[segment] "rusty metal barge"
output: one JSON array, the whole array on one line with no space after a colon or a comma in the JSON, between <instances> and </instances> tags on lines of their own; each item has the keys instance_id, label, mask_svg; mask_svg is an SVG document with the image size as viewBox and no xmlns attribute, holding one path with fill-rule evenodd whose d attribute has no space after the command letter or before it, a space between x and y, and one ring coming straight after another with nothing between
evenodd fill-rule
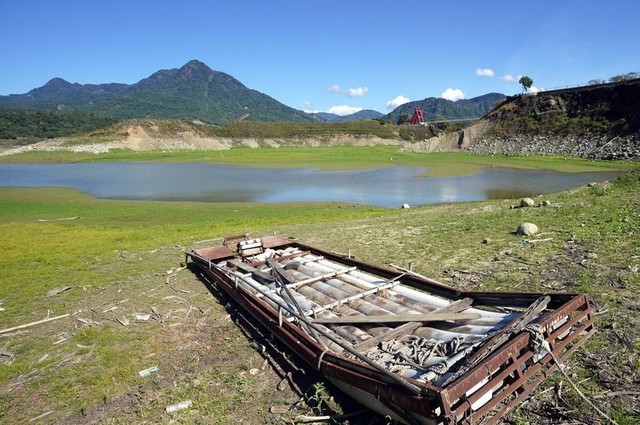
<instances>
[{"instance_id":1,"label":"rusty metal barge","mask_svg":"<svg viewBox=\"0 0 640 425\"><path fill-rule=\"evenodd\" d=\"M460 291L400 267L380 267L288 239L272 236L257 238L238 236L225 239L221 245L197 250L187 254L187 259L257 321L276 336L304 361L347 394L372 410L406 424L444 424L495 423L527 397L545 378L595 331L592 306L586 295Z\"/></svg>"}]
</instances>

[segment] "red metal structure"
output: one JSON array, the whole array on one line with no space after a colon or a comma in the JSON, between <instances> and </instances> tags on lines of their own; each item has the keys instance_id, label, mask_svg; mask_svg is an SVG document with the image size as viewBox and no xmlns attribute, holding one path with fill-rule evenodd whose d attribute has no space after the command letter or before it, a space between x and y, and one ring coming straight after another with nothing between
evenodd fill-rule
<instances>
[{"instance_id":1,"label":"red metal structure","mask_svg":"<svg viewBox=\"0 0 640 425\"><path fill-rule=\"evenodd\" d=\"M422 111L420 108L416 107L413 115L410 122L411 125L425 125L425 122L423 116Z\"/></svg>"},{"instance_id":2,"label":"red metal structure","mask_svg":"<svg viewBox=\"0 0 640 425\"><path fill-rule=\"evenodd\" d=\"M456 289L404 269L381 267L295 241L274 236L257 238L239 235L225 238L222 245L199 249L185 255L202 274L203 280L226 294L312 368L357 401L382 415L407 425L446 425L495 424L527 398L531 392L595 332L594 311L585 294L557 293L478 292ZM380 345L395 341L409 341L421 336L443 345L458 337L454 350L436 355L437 369L429 369L431 363L411 363L411 373L391 369L387 362L375 356L379 350L389 353L391 349ZM423 316L444 313L454 314L470 313L481 317L437 321ZM417 350L422 356L433 350L421 345Z\"/></svg>"}]
</instances>

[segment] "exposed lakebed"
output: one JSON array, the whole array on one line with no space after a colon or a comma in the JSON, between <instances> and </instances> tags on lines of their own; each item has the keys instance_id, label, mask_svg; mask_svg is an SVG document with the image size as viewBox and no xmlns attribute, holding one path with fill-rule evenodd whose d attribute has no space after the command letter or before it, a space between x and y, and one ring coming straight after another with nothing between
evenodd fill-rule
<instances>
[{"instance_id":1,"label":"exposed lakebed","mask_svg":"<svg viewBox=\"0 0 640 425\"><path fill-rule=\"evenodd\" d=\"M533 170L502 168L485 168L473 174L443 177L424 177L425 169L416 167L398 167L345 171L325 171L309 168L254 168L202 163L155 163L110 162L106 163L42 164L0 164L0 187L71 187L100 198L152 200L181 200L215 202L271 202L334 201L390 207L397 207L405 203L412 205L436 203L515 198L556 192L580 186L589 182L613 179L623 173L617 172L562 173L549 170Z\"/></svg>"}]
</instances>

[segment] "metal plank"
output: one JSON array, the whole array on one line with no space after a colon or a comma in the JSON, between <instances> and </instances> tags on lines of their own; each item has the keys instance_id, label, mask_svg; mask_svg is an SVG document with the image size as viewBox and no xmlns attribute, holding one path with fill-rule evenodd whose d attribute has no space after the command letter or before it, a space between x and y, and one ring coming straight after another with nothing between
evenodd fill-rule
<instances>
[{"instance_id":1,"label":"metal plank","mask_svg":"<svg viewBox=\"0 0 640 425\"><path fill-rule=\"evenodd\" d=\"M313 320L314 323L327 324L342 324L346 323L359 324L384 323L419 322L448 321L467 320L476 319L482 316L477 313L446 313L408 314L369 315L371 316L360 315L356 315L326 318L318 318Z\"/></svg>"}]
</instances>

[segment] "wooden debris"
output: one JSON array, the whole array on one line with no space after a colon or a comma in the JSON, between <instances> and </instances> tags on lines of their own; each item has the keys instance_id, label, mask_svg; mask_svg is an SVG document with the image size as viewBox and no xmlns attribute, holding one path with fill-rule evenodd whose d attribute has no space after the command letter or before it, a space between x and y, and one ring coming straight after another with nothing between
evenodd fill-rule
<instances>
[{"instance_id":1,"label":"wooden debris","mask_svg":"<svg viewBox=\"0 0 640 425\"><path fill-rule=\"evenodd\" d=\"M152 312L151 317L156 320L162 323L164 320L163 316L162 315L156 307L152 307L151 310Z\"/></svg>"},{"instance_id":2,"label":"wooden debris","mask_svg":"<svg viewBox=\"0 0 640 425\"><path fill-rule=\"evenodd\" d=\"M552 238L545 238L543 239L528 239L526 243L530 244L534 243L543 242L551 241L554 239Z\"/></svg>"},{"instance_id":3,"label":"wooden debris","mask_svg":"<svg viewBox=\"0 0 640 425\"><path fill-rule=\"evenodd\" d=\"M69 217L50 219L39 219L36 221L41 222L48 222L63 221L80 219L80 217L78 216L72 216L74 217Z\"/></svg>"},{"instance_id":4,"label":"wooden debris","mask_svg":"<svg viewBox=\"0 0 640 425\"><path fill-rule=\"evenodd\" d=\"M341 420L360 415L370 412L369 410L365 409L350 413L332 416L319 416L299 415L295 417L294 421L297 423L303 423L326 422L330 422L334 423Z\"/></svg>"},{"instance_id":5,"label":"wooden debris","mask_svg":"<svg viewBox=\"0 0 640 425\"><path fill-rule=\"evenodd\" d=\"M118 309L120 307L116 306L113 306L104 310L103 311L102 313L107 313Z\"/></svg>"},{"instance_id":6,"label":"wooden debris","mask_svg":"<svg viewBox=\"0 0 640 425\"><path fill-rule=\"evenodd\" d=\"M123 318L117 318L116 321L120 323L122 325L126 327L127 326L130 324L129 320L125 317L121 317Z\"/></svg>"},{"instance_id":7,"label":"wooden debris","mask_svg":"<svg viewBox=\"0 0 640 425\"><path fill-rule=\"evenodd\" d=\"M48 291L47 293L47 297L51 297L59 294L70 289L72 289L72 286L63 286L55 288L54 288Z\"/></svg>"},{"instance_id":8,"label":"wooden debris","mask_svg":"<svg viewBox=\"0 0 640 425\"><path fill-rule=\"evenodd\" d=\"M183 320L186 321L189 315L193 309L193 306L190 306Z\"/></svg>"},{"instance_id":9,"label":"wooden debris","mask_svg":"<svg viewBox=\"0 0 640 425\"><path fill-rule=\"evenodd\" d=\"M28 323L10 328L5 328L7 329L0 330L0 334L4 334L15 330L27 328L36 325L56 320L64 318L70 316L70 314L64 314L62 315L48 318L38 321Z\"/></svg>"},{"instance_id":10,"label":"wooden debris","mask_svg":"<svg viewBox=\"0 0 640 425\"><path fill-rule=\"evenodd\" d=\"M46 360L49 356L49 354L47 353L45 354L38 359L37 363L40 363Z\"/></svg>"},{"instance_id":11,"label":"wooden debris","mask_svg":"<svg viewBox=\"0 0 640 425\"><path fill-rule=\"evenodd\" d=\"M182 271L186 269L186 266L182 267L179 267L175 269L175 271L172 269L167 271L167 276L165 280L165 284L168 284L170 280L171 277Z\"/></svg>"},{"instance_id":12,"label":"wooden debris","mask_svg":"<svg viewBox=\"0 0 640 425\"><path fill-rule=\"evenodd\" d=\"M163 300L167 301L170 300L175 300L182 303L187 303L187 300L181 297L179 297L174 295L171 295L163 297Z\"/></svg>"},{"instance_id":13,"label":"wooden debris","mask_svg":"<svg viewBox=\"0 0 640 425\"><path fill-rule=\"evenodd\" d=\"M95 326L99 326L103 325L99 322L92 320L93 319L78 318L77 321L86 326L92 327Z\"/></svg>"},{"instance_id":14,"label":"wooden debris","mask_svg":"<svg viewBox=\"0 0 640 425\"><path fill-rule=\"evenodd\" d=\"M34 422L45 417L54 413L54 411L52 410L50 410L36 417L30 419L29 422Z\"/></svg>"},{"instance_id":15,"label":"wooden debris","mask_svg":"<svg viewBox=\"0 0 640 425\"><path fill-rule=\"evenodd\" d=\"M151 318L151 314L137 314L136 316L136 320L139 321L147 321Z\"/></svg>"}]
</instances>

